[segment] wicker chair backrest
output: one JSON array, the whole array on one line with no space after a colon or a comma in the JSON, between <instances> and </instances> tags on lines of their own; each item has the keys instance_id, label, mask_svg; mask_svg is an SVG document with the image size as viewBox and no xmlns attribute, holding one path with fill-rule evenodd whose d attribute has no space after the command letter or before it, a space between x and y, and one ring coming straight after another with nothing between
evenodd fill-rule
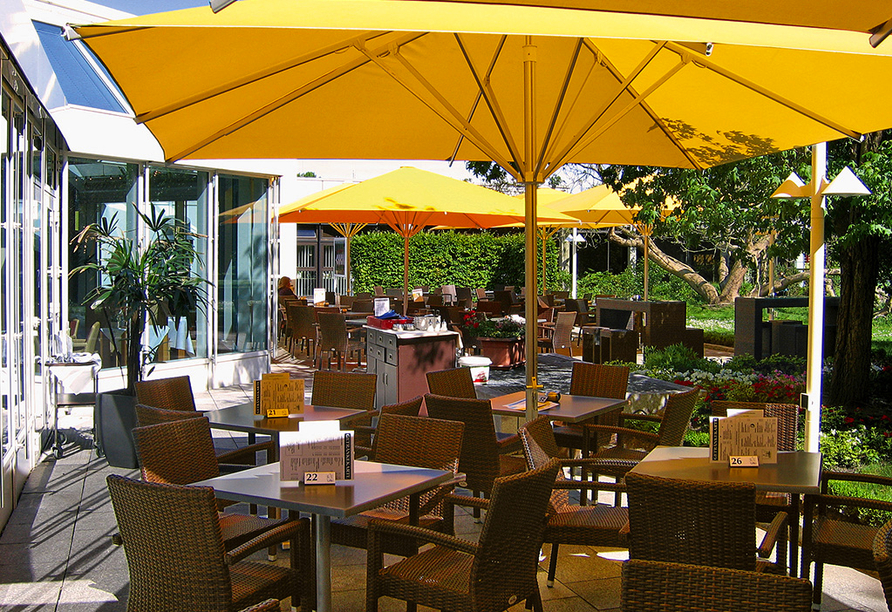
<instances>
[{"instance_id":1,"label":"wicker chair backrest","mask_svg":"<svg viewBox=\"0 0 892 612\"><path fill-rule=\"evenodd\" d=\"M196 409L189 376L175 377L137 382L135 388L138 403L158 408L172 410L192 410Z\"/></svg>"},{"instance_id":2,"label":"wicker chair backrest","mask_svg":"<svg viewBox=\"0 0 892 612\"><path fill-rule=\"evenodd\" d=\"M218 476L219 467L214 448L209 422L206 416L134 428L132 432L140 464L143 479L150 482L183 485Z\"/></svg>"},{"instance_id":3,"label":"wicker chair backrest","mask_svg":"<svg viewBox=\"0 0 892 612\"><path fill-rule=\"evenodd\" d=\"M470 399L476 399L477 397L471 373L469 368L455 368L451 369L427 372L426 375L428 386L430 393L437 395Z\"/></svg>"}]
</instances>

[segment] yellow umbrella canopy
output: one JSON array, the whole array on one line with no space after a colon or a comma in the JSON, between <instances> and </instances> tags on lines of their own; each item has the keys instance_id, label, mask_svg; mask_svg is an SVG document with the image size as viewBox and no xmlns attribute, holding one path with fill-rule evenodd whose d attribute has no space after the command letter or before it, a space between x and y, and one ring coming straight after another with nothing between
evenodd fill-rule
<instances>
[{"instance_id":1,"label":"yellow umbrella canopy","mask_svg":"<svg viewBox=\"0 0 892 612\"><path fill-rule=\"evenodd\" d=\"M511 197L492 190L438 174L410 167L402 168L358 183L336 186L305 197L279 209L279 222L316 223L347 223L354 224L385 223L404 238L404 312L407 305L408 281L408 246L410 238L427 226L467 228L488 228L512 223L523 222L525 214L524 204ZM549 220L556 222L576 222L559 212L549 212Z\"/></svg>"},{"instance_id":2,"label":"yellow umbrella canopy","mask_svg":"<svg viewBox=\"0 0 892 612\"><path fill-rule=\"evenodd\" d=\"M494 161L526 185L527 295L536 295L535 253L536 186L569 161L699 168L892 127L892 78L892 42L872 47L868 31L879 25L872 42L879 44L891 13L887 0L854 0L841 7L830 0L793 0L790 9L775 0L744 0L739 3L648 0L631 12L626 3L583 0L544 0L543 6L406 0L242 0L215 14L203 7L75 28L117 81L138 116L159 140L167 158L234 158L449 159ZM536 353L532 342L527 348L528 417L535 416ZM535 303L528 300L528 335L534 335Z\"/></svg>"}]
</instances>

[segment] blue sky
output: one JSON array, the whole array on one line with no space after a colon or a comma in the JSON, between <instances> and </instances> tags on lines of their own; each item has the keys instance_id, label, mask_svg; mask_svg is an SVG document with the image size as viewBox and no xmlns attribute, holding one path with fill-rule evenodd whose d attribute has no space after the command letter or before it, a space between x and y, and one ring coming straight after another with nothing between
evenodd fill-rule
<instances>
[{"instance_id":1,"label":"blue sky","mask_svg":"<svg viewBox=\"0 0 892 612\"><path fill-rule=\"evenodd\" d=\"M204 6L208 6L208 0L92 0L96 3L137 15L141 15L185 8Z\"/></svg>"}]
</instances>

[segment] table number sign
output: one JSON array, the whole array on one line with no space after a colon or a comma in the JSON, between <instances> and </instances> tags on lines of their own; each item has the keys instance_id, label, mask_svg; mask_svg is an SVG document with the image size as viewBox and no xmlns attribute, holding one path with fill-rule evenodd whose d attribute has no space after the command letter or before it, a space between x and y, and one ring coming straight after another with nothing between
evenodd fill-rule
<instances>
[{"instance_id":1,"label":"table number sign","mask_svg":"<svg viewBox=\"0 0 892 612\"><path fill-rule=\"evenodd\" d=\"M778 441L777 436L777 417L763 417L761 411L750 411L739 416L719 417L712 418L710 424L710 461L726 463L740 467L751 461L749 457L755 457L758 463L772 464L777 462ZM740 464L734 464L735 460L741 460Z\"/></svg>"},{"instance_id":2,"label":"table number sign","mask_svg":"<svg viewBox=\"0 0 892 612\"><path fill-rule=\"evenodd\" d=\"M254 382L254 413L258 416L264 415L268 418L281 417L287 417L291 414L301 414L304 410L304 379L291 379L288 373L269 373L263 375L261 379Z\"/></svg>"},{"instance_id":3,"label":"table number sign","mask_svg":"<svg viewBox=\"0 0 892 612\"><path fill-rule=\"evenodd\" d=\"M341 431L338 421L301 422L299 432L283 432L279 433L280 453L280 478L284 481L299 481L308 484L331 484L336 480L352 480L354 471L353 442L353 431Z\"/></svg>"}]
</instances>

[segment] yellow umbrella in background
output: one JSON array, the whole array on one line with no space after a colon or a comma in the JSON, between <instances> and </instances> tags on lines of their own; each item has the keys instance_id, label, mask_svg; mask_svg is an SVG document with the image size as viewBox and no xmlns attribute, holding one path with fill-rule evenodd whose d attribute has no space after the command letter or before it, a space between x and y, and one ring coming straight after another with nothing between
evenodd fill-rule
<instances>
[{"instance_id":1,"label":"yellow umbrella in background","mask_svg":"<svg viewBox=\"0 0 892 612\"><path fill-rule=\"evenodd\" d=\"M566 214L594 227L613 227L632 224L644 238L644 301L649 299L649 244L653 231L653 224L638 220L639 207L629 207L624 204L617 192L604 185L600 185L550 203L552 209ZM661 218L666 219L678 205L674 200L668 200L661 208Z\"/></svg>"},{"instance_id":2,"label":"yellow umbrella in background","mask_svg":"<svg viewBox=\"0 0 892 612\"><path fill-rule=\"evenodd\" d=\"M199 8L76 27L78 32L116 80L138 116L160 141L167 159L208 158L450 159L495 161L526 187L527 295L536 295L535 251L536 187L567 162L605 163L702 168L768 153L892 127L892 78L892 45L879 43L890 28L888 0L853 0L842 6L831 0L794 0L788 4L765 0L720 3L653 0L634 9L613 0L550 0L537 5L394 0L243 0L216 14ZM527 417L535 417L536 346L527 346ZM535 302L528 299L528 335L535 334Z\"/></svg>"},{"instance_id":3,"label":"yellow umbrella in background","mask_svg":"<svg viewBox=\"0 0 892 612\"><path fill-rule=\"evenodd\" d=\"M402 168L358 183L343 185L322 191L280 208L279 222L316 223L349 223L353 224L386 223L404 239L404 290L403 313L407 306L409 255L409 239L427 226L482 229L523 221L525 213L523 204L514 198L486 188L431 172L409 167ZM570 217L553 211L550 220L574 222Z\"/></svg>"}]
</instances>

